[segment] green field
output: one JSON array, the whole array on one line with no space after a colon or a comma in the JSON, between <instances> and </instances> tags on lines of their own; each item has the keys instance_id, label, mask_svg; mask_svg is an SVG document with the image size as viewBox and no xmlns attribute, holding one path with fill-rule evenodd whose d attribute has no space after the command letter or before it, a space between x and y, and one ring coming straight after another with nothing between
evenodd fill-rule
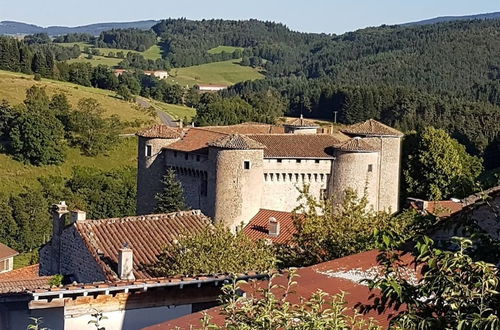
<instances>
[{"instance_id":1,"label":"green field","mask_svg":"<svg viewBox=\"0 0 500 330\"><path fill-rule=\"evenodd\" d=\"M261 79L265 77L260 72L253 68L239 65L241 59L234 59L236 60L231 60L204 64L190 67L172 69L170 72L171 77L167 78L169 82L177 83L183 86L192 86L198 84L218 84L231 85L243 81Z\"/></svg>"},{"instance_id":2,"label":"green field","mask_svg":"<svg viewBox=\"0 0 500 330\"><path fill-rule=\"evenodd\" d=\"M106 115L118 115L122 120L131 121L139 120L146 125L158 119L149 116L133 103L126 102L116 97L114 92L112 91L83 86L70 83L46 79L42 79L42 81L34 81L33 76L5 71L0 71L0 100L4 99L13 105L22 103L25 98L26 90L34 85L45 87L48 95L50 96L56 93L64 93L68 98L72 106L76 106L79 100L83 98L94 98L103 106Z\"/></svg>"},{"instance_id":3,"label":"green field","mask_svg":"<svg viewBox=\"0 0 500 330\"><path fill-rule=\"evenodd\" d=\"M241 47L225 46L219 46L208 50L208 53L213 54L219 54L223 52L224 51L228 53L232 53L236 50L238 49L241 50L245 49Z\"/></svg>"},{"instance_id":4,"label":"green field","mask_svg":"<svg viewBox=\"0 0 500 330\"><path fill-rule=\"evenodd\" d=\"M101 56L94 56L94 58L104 58L110 60L110 63L114 64L100 63L97 64L104 64L108 65L113 66L117 65L122 59L111 57L107 57L110 52L114 53L116 57L116 52L123 52L125 56L130 52L139 53L145 57L143 58L155 60L161 58L161 49L159 45L154 45L142 53L134 50L123 49L111 48L97 48L100 52ZM93 45L83 42L76 43L57 43L64 47L71 47L75 44L79 46L82 52L82 56L80 58L71 60L68 62L84 61L86 56L83 52L85 47L89 47L94 48ZM92 61L89 63L94 64L91 59L86 61Z\"/></svg>"},{"instance_id":5,"label":"green field","mask_svg":"<svg viewBox=\"0 0 500 330\"><path fill-rule=\"evenodd\" d=\"M187 118L189 122L196 114L196 109L190 107L179 105L162 103L154 100L148 100L148 102L150 102L157 108L167 113L176 120L183 119Z\"/></svg>"},{"instance_id":6,"label":"green field","mask_svg":"<svg viewBox=\"0 0 500 330\"><path fill-rule=\"evenodd\" d=\"M94 157L84 157L78 149L71 148L68 150L66 160L64 164L57 166L35 166L29 165L19 162L4 154L0 154L0 192L9 193L19 192L24 187L36 187L38 184L37 177L52 175L63 177L68 177L71 173L72 167L77 166L87 166L107 170L121 167L127 165L136 166L137 148L136 137L124 137L114 150L107 155L101 155Z\"/></svg>"},{"instance_id":7,"label":"green field","mask_svg":"<svg viewBox=\"0 0 500 330\"><path fill-rule=\"evenodd\" d=\"M122 60L122 59L106 57L102 56L96 56L94 55L91 60L87 58L87 54L82 54L77 58L71 59L66 62L71 63L77 62L84 63L90 63L92 66L105 65L112 67L118 66L118 65Z\"/></svg>"}]
</instances>

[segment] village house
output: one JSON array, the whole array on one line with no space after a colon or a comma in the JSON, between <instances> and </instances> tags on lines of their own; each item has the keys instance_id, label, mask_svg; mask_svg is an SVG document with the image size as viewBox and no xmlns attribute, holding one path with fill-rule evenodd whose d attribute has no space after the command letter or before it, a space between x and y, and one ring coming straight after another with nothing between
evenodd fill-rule
<instances>
[{"instance_id":1,"label":"village house","mask_svg":"<svg viewBox=\"0 0 500 330\"><path fill-rule=\"evenodd\" d=\"M168 72L164 70L158 70L150 71L152 70L147 70L143 72L145 73L144 74L149 76L153 76L159 79L165 79L169 77ZM114 73L117 77L128 71L125 69L114 69Z\"/></svg>"},{"instance_id":2,"label":"village house","mask_svg":"<svg viewBox=\"0 0 500 330\"><path fill-rule=\"evenodd\" d=\"M7 272L12 271L13 267L14 257L19 254L16 251L5 245L1 243L0 244L0 274Z\"/></svg>"},{"instance_id":3,"label":"village house","mask_svg":"<svg viewBox=\"0 0 500 330\"><path fill-rule=\"evenodd\" d=\"M375 210L398 211L401 146L402 133L392 128L373 120L349 126L332 133L322 133L319 126L302 118L281 126L253 123L225 126L174 128L158 125L138 133L138 181L137 214L146 214L154 212L156 205L155 195L162 189L161 181L168 168L173 168L184 189L186 203L193 209L199 209L216 222L221 222L232 228L246 224L262 210L290 212L299 205L300 190L307 186L310 195L318 199L332 197L336 203L341 203L346 189L353 189L360 195L366 193L370 206Z\"/></svg>"}]
</instances>

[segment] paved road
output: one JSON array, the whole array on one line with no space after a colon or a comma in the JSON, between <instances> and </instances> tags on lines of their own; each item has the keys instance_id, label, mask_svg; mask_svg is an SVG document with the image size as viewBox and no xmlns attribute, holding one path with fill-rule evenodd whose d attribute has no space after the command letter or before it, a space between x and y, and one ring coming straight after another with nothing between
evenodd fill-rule
<instances>
[{"instance_id":1,"label":"paved road","mask_svg":"<svg viewBox=\"0 0 500 330\"><path fill-rule=\"evenodd\" d=\"M152 106L156 110L159 117L162 122L163 123L168 126L173 127L177 127L177 124L175 120L168 114L152 104L146 99L145 99L141 97L136 97L136 103L140 106L144 108L148 108Z\"/></svg>"}]
</instances>

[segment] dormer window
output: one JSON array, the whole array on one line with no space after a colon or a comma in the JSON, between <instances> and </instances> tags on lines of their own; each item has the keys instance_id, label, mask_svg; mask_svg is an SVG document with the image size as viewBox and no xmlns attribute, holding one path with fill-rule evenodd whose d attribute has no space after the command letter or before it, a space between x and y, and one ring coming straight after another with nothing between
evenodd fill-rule
<instances>
[{"instance_id":1,"label":"dormer window","mask_svg":"<svg viewBox=\"0 0 500 330\"><path fill-rule=\"evenodd\" d=\"M145 153L146 157L151 157L152 155L152 145L146 145L146 148Z\"/></svg>"}]
</instances>

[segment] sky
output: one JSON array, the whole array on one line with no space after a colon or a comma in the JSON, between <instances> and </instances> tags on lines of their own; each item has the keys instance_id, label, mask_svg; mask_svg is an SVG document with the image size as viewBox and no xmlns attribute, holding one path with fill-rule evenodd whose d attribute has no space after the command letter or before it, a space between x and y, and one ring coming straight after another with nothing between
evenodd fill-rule
<instances>
[{"instance_id":1,"label":"sky","mask_svg":"<svg viewBox=\"0 0 500 330\"><path fill-rule=\"evenodd\" d=\"M500 0L342 0L250 0L244 1L230 0L141 0L87 0L83 1L65 0L0 0L0 20L14 20L44 26L54 25L75 26L103 22L119 22L140 20L185 17L189 19L217 18L230 19L243 19L254 18L284 23L293 30L307 32L341 33L369 26L377 26L383 24L395 24L442 16L457 16L500 11Z\"/></svg>"}]
</instances>

